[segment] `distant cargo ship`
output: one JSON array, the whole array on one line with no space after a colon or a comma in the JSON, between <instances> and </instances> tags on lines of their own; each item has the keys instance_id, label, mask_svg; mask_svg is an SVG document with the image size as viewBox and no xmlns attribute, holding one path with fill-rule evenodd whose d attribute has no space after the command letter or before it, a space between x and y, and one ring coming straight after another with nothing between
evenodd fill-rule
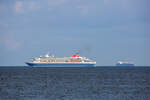
<instances>
[{"instance_id":1,"label":"distant cargo ship","mask_svg":"<svg viewBox=\"0 0 150 100\"><path fill-rule=\"evenodd\" d=\"M130 66L134 66L134 64L130 62L128 62L118 61L116 65L117 66L128 66L126 67Z\"/></svg>"},{"instance_id":2,"label":"distant cargo ship","mask_svg":"<svg viewBox=\"0 0 150 100\"><path fill-rule=\"evenodd\" d=\"M50 56L47 54L43 57L34 58L31 62L26 62L26 64L30 66L41 67L91 67L96 65L96 62L89 59L85 57L82 57L78 54L76 54L70 57L58 58L51 56Z\"/></svg>"}]
</instances>

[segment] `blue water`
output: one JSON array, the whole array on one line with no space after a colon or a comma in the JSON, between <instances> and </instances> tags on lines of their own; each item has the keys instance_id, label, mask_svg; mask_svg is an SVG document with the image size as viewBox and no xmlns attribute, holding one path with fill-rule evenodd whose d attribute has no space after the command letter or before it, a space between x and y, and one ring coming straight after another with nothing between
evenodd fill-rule
<instances>
[{"instance_id":1,"label":"blue water","mask_svg":"<svg viewBox=\"0 0 150 100\"><path fill-rule=\"evenodd\" d=\"M50 68L46 67L46 68L39 67L15 66L1 66L0 69L0 100L150 100L150 67L139 66L137 67L115 67L107 66L101 67L103 66L97 67L87 67L77 68L73 67L69 68L56 68L54 67Z\"/></svg>"}]
</instances>

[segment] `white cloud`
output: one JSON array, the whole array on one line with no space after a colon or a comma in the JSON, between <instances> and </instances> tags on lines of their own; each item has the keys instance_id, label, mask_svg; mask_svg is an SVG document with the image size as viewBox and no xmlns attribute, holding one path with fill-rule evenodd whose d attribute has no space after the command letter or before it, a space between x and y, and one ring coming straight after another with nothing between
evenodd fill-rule
<instances>
[{"instance_id":1,"label":"white cloud","mask_svg":"<svg viewBox=\"0 0 150 100\"><path fill-rule=\"evenodd\" d=\"M23 9L24 3L20 1L16 1L15 6L14 4L14 9L16 13L20 13L24 11L24 7Z\"/></svg>"},{"instance_id":2,"label":"white cloud","mask_svg":"<svg viewBox=\"0 0 150 100\"><path fill-rule=\"evenodd\" d=\"M36 10L40 8L40 2L36 1L16 1L15 6L14 4L14 9L16 13L20 13L32 11Z\"/></svg>"}]
</instances>

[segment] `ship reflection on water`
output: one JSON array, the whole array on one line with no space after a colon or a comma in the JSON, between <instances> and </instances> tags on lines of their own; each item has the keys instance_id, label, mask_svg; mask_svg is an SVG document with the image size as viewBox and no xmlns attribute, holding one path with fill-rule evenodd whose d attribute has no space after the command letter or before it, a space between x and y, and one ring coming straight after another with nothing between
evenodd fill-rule
<instances>
[{"instance_id":1,"label":"ship reflection on water","mask_svg":"<svg viewBox=\"0 0 150 100\"><path fill-rule=\"evenodd\" d=\"M105 67L93 67L82 68L55 68L53 67L49 68L33 67L34 68L27 67L3 68L5 67L1 68L0 69L0 100L150 100L150 67L137 67L139 68L134 67L130 68L110 67L109 68Z\"/></svg>"}]
</instances>

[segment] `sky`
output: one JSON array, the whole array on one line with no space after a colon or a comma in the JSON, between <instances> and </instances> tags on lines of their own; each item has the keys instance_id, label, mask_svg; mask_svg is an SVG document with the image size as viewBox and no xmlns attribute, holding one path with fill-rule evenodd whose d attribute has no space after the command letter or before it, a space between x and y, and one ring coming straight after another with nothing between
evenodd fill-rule
<instances>
[{"instance_id":1,"label":"sky","mask_svg":"<svg viewBox=\"0 0 150 100\"><path fill-rule=\"evenodd\" d=\"M150 12L150 0L0 0L0 66L24 66L26 62L35 57L38 57L47 53L55 55L57 57L66 57L71 56L79 50L81 56L84 56L94 60L97 62L97 66L108 66L115 65L117 61L129 61L134 63L138 66L149 66L150 64Z\"/></svg>"}]
</instances>

